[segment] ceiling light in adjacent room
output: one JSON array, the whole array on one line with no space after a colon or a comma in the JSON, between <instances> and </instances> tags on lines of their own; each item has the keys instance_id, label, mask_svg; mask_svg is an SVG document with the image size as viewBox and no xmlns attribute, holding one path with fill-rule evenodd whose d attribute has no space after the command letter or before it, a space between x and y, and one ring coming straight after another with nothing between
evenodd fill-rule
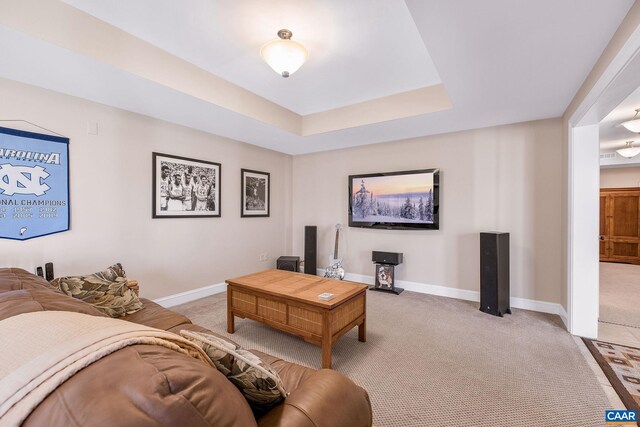
<instances>
[{"instance_id":1,"label":"ceiling light in adjacent room","mask_svg":"<svg viewBox=\"0 0 640 427\"><path fill-rule=\"evenodd\" d=\"M617 153L622 156L629 159L634 157L640 154L640 147L633 147L632 145L633 141L627 141L626 143L626 147L621 149L616 150Z\"/></svg>"},{"instance_id":2,"label":"ceiling light in adjacent room","mask_svg":"<svg viewBox=\"0 0 640 427\"><path fill-rule=\"evenodd\" d=\"M625 128L632 132L636 133L640 133L640 117L639 119L638 115L640 112L640 108L635 110L636 112L635 116L630 120L625 122L621 123Z\"/></svg>"},{"instance_id":3,"label":"ceiling light in adjacent room","mask_svg":"<svg viewBox=\"0 0 640 427\"><path fill-rule=\"evenodd\" d=\"M308 56L308 52L301 44L291 40L292 32L286 29L281 29L277 34L280 39L269 42L262 46L260 53L262 57L272 69L285 78L296 72L303 64L306 60Z\"/></svg>"}]
</instances>

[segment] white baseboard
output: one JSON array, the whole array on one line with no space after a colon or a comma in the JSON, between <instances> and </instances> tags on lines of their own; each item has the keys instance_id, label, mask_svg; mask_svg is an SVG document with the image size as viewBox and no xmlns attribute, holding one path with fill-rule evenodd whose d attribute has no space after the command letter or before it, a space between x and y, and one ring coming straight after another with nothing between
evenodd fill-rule
<instances>
[{"instance_id":1,"label":"white baseboard","mask_svg":"<svg viewBox=\"0 0 640 427\"><path fill-rule=\"evenodd\" d=\"M216 284L203 287L156 299L153 301L165 308L167 308L182 304L226 291L226 282Z\"/></svg>"},{"instance_id":2,"label":"white baseboard","mask_svg":"<svg viewBox=\"0 0 640 427\"><path fill-rule=\"evenodd\" d=\"M511 307L522 309L552 314L559 315L560 313L561 305L557 303L553 303L549 302L515 297L510 297Z\"/></svg>"},{"instance_id":3,"label":"white baseboard","mask_svg":"<svg viewBox=\"0 0 640 427\"><path fill-rule=\"evenodd\" d=\"M416 282L397 280L397 286L406 290L416 292L470 301L479 302L481 294L477 291L472 291ZM219 283L172 295L156 299L153 301L164 307L170 307L182 304L226 291L226 283ZM558 315L567 327L567 314L564 308L560 304L516 297L511 297L510 304L512 308L522 309ZM345 279L370 285L374 285L374 277L370 276L350 273L345 273ZM324 276L325 269L317 269L318 276Z\"/></svg>"},{"instance_id":4,"label":"white baseboard","mask_svg":"<svg viewBox=\"0 0 640 427\"><path fill-rule=\"evenodd\" d=\"M480 295L479 291L472 291L410 281L396 280L397 287L410 291L476 302L480 302ZM510 297L510 304L512 308L516 308L558 315L561 317L566 327L566 313L561 304L515 297ZM374 285L374 277L359 274L345 273L345 279L370 285ZM317 274L322 277L326 271L323 269L317 269ZM564 312L564 318L561 316Z\"/></svg>"},{"instance_id":5,"label":"white baseboard","mask_svg":"<svg viewBox=\"0 0 640 427\"><path fill-rule=\"evenodd\" d=\"M569 330L568 319L568 314L562 305L560 305L558 314L563 322L565 326L566 329Z\"/></svg>"}]
</instances>

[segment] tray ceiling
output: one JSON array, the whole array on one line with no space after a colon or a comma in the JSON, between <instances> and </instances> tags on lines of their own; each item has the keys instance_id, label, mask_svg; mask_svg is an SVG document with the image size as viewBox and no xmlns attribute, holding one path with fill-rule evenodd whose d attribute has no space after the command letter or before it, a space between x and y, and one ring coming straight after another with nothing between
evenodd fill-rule
<instances>
[{"instance_id":1,"label":"tray ceiling","mask_svg":"<svg viewBox=\"0 0 640 427\"><path fill-rule=\"evenodd\" d=\"M29 0L0 0L0 48L0 78L10 79L95 101L283 152L297 154L560 116L586 77L628 11L634 0L544 0L533 2L521 0L450 1L432 0L285 1L135 0L124 2ZM280 77L261 61L258 48L281 28L289 28L310 51L309 61L288 80Z\"/></svg>"}]
</instances>

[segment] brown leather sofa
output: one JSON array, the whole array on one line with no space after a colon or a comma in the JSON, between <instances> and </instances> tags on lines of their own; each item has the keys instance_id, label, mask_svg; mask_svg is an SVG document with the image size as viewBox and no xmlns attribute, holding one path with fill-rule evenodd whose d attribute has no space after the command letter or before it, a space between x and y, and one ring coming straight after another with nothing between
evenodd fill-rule
<instances>
[{"instance_id":1,"label":"brown leather sofa","mask_svg":"<svg viewBox=\"0 0 640 427\"><path fill-rule=\"evenodd\" d=\"M132 345L116 351L83 369L62 384L39 405L24 422L24 426L228 426L315 426L348 427L369 426L373 423L368 393L335 370L315 370L257 352L277 370L290 394L285 401L261 416L256 417L239 391L221 373L197 360L163 347L151 345ZM38 311L70 311L99 316L104 315L90 305L56 291L45 280L22 269L2 268L0 272L0 320L23 313ZM142 299L145 309L121 319L176 333L183 329L212 332L191 322L188 318L158 305L149 300Z\"/></svg>"}]
</instances>

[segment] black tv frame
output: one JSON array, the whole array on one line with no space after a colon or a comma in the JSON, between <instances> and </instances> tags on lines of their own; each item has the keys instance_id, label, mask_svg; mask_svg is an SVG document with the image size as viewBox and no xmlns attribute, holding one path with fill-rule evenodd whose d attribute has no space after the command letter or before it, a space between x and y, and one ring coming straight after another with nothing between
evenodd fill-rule
<instances>
[{"instance_id":1,"label":"black tv frame","mask_svg":"<svg viewBox=\"0 0 640 427\"><path fill-rule=\"evenodd\" d=\"M348 180L348 196L349 200L348 207L348 217L349 227L381 229L398 230L439 230L440 186L440 168L434 168L432 169L425 169L405 171L349 175ZM424 173L433 173L433 212L434 218L433 223L382 222L366 222L353 220L353 183L355 179L401 175L423 174Z\"/></svg>"}]
</instances>

